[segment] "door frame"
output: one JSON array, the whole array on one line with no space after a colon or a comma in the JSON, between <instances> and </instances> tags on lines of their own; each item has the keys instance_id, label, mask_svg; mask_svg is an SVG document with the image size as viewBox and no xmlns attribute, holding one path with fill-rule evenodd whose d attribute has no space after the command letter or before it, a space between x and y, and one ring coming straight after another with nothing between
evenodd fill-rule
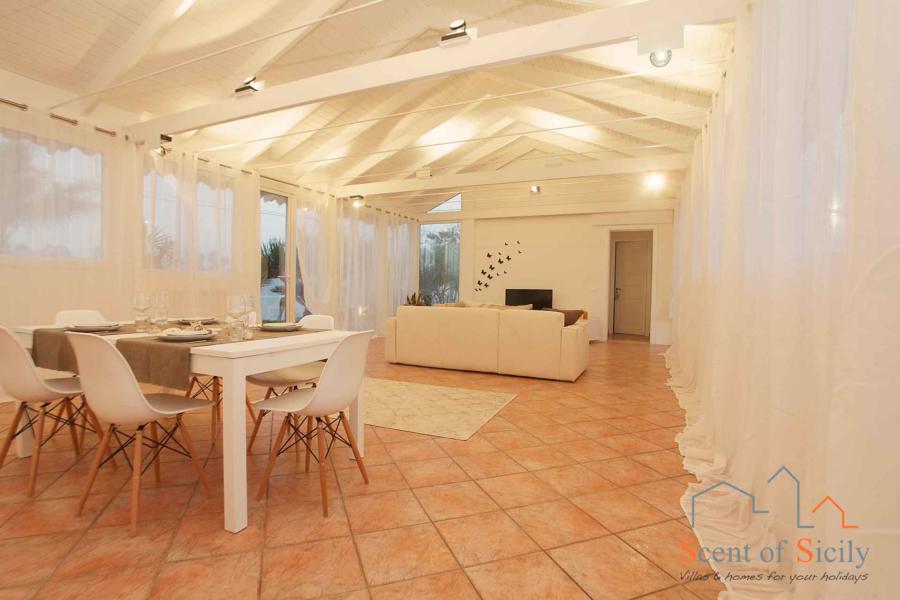
<instances>
[{"instance_id":1,"label":"door frame","mask_svg":"<svg viewBox=\"0 0 900 600\"><path fill-rule=\"evenodd\" d=\"M647 306L645 316L645 324L648 340L653 338L653 309L656 303L656 288L654 284L654 274L657 256L655 228L643 226L635 226L609 229L609 254L607 318L607 339L614 335L615 323L615 288L616 266L616 244L620 241L647 241L650 245L650 254L649 267L646 274L648 291L647 298ZM640 239L631 240L625 239L617 239L617 234L626 234L620 237L629 237L627 234L642 234Z\"/></svg>"},{"instance_id":2,"label":"door frame","mask_svg":"<svg viewBox=\"0 0 900 600\"><path fill-rule=\"evenodd\" d=\"M292 187L288 184L270 180L260 180L260 194L269 193L287 198L286 230L286 239L285 302L285 313L286 321L290 322L295 321L296 305L295 295L297 273L296 268L296 210L298 206L298 188ZM261 300L257 289L257 302L261 314ZM261 240L257 245L257 253L261 255ZM259 256L256 264L260 263ZM257 200L257 211L258 207L259 200Z\"/></svg>"}]
</instances>

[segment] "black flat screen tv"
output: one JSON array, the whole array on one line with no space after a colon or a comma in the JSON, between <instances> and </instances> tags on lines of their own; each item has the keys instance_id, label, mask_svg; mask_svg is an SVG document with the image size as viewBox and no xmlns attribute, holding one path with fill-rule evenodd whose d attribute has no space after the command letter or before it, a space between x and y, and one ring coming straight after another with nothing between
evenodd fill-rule
<instances>
[{"instance_id":1,"label":"black flat screen tv","mask_svg":"<svg viewBox=\"0 0 900 600\"><path fill-rule=\"evenodd\" d=\"M505 304L509 306L532 304L534 310L540 310L544 308L552 308L552 303L553 289L505 289Z\"/></svg>"}]
</instances>

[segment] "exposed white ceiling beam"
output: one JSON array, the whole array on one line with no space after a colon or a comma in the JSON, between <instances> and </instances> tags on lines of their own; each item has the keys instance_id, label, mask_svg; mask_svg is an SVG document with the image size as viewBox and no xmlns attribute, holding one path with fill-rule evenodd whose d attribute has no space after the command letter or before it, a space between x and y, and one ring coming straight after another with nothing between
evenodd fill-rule
<instances>
[{"instance_id":1,"label":"exposed white ceiling beam","mask_svg":"<svg viewBox=\"0 0 900 600\"><path fill-rule=\"evenodd\" d=\"M161 133L176 133L323 100L350 93L395 84L442 76L555 54L569 52L619 42L641 34L651 26L654 30L729 20L735 17L739 0L646 0L637 4L583 14L481 37L468 43L444 48L437 47L342 69L272 87L248 97L227 99L173 114L133 124L128 129L134 139L149 139Z\"/></svg>"},{"instance_id":2,"label":"exposed white ceiling beam","mask_svg":"<svg viewBox=\"0 0 900 600\"><path fill-rule=\"evenodd\" d=\"M102 90L119 80L152 49L170 26L188 11L195 0L161 0L125 44L114 53L87 86L87 90ZM92 98L84 100L80 108L84 114L88 114L96 108L103 97L97 95Z\"/></svg>"},{"instance_id":3,"label":"exposed white ceiling beam","mask_svg":"<svg viewBox=\"0 0 900 600\"><path fill-rule=\"evenodd\" d=\"M457 189L471 186L584 177L662 170L684 169L690 167L691 159L690 154L672 154L659 156L636 158L628 158L606 161L538 168L511 168L497 171L466 173L434 177L427 179L411 179L368 183L344 186L331 191L338 197L348 197L352 195L368 195L418 191L432 189Z\"/></svg>"}]
</instances>

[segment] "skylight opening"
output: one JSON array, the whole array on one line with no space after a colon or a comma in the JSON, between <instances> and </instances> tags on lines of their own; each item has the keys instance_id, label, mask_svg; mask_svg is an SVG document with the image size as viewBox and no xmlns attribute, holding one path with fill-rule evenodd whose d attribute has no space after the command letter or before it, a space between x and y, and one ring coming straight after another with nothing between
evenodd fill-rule
<instances>
[{"instance_id":1,"label":"skylight opening","mask_svg":"<svg viewBox=\"0 0 900 600\"><path fill-rule=\"evenodd\" d=\"M429 214L436 213L441 213L460 212L462 208L462 193L458 193L428 211Z\"/></svg>"}]
</instances>

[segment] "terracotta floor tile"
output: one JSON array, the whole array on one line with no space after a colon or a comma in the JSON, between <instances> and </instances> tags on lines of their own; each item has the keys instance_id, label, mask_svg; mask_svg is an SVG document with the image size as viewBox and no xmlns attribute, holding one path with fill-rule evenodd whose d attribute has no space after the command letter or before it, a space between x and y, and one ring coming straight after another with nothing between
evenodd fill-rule
<instances>
[{"instance_id":1,"label":"terracotta floor tile","mask_svg":"<svg viewBox=\"0 0 900 600\"><path fill-rule=\"evenodd\" d=\"M369 482L367 485L356 468L337 471L337 480L344 497L375 494L390 491L397 491L408 489L409 486L396 465L392 464L379 465L368 467Z\"/></svg>"},{"instance_id":2,"label":"terracotta floor tile","mask_svg":"<svg viewBox=\"0 0 900 600\"><path fill-rule=\"evenodd\" d=\"M668 520L668 516L622 488L571 498L572 502L591 516L610 531L618 532Z\"/></svg>"},{"instance_id":3,"label":"terracotta floor tile","mask_svg":"<svg viewBox=\"0 0 900 600\"><path fill-rule=\"evenodd\" d=\"M414 492L430 518L435 521L445 519L458 517L496 510L498 506L477 484L471 481L414 489Z\"/></svg>"},{"instance_id":4,"label":"terracotta floor tile","mask_svg":"<svg viewBox=\"0 0 900 600\"><path fill-rule=\"evenodd\" d=\"M549 425L545 423L537 427L529 427L524 430L541 440L545 444L554 444L582 439L585 437L562 424L551 424Z\"/></svg>"},{"instance_id":5,"label":"terracotta floor tile","mask_svg":"<svg viewBox=\"0 0 900 600\"><path fill-rule=\"evenodd\" d=\"M397 466L410 486L414 488L450 483L468 480L469 476L450 458L440 458L428 460L409 462L398 462Z\"/></svg>"},{"instance_id":6,"label":"terracotta floor tile","mask_svg":"<svg viewBox=\"0 0 900 600\"><path fill-rule=\"evenodd\" d=\"M652 443L638 437L632 434L624 434L612 436L602 438L602 443L623 455L628 456L641 453L660 451L660 447Z\"/></svg>"},{"instance_id":7,"label":"terracotta floor tile","mask_svg":"<svg viewBox=\"0 0 900 600\"><path fill-rule=\"evenodd\" d=\"M63 474L41 493L39 499L46 499L70 497L80 497L85 485L87 472L82 470L74 469ZM130 477L130 472L124 465L117 469L101 469L98 473L95 481L91 489L91 494L114 494L120 491Z\"/></svg>"},{"instance_id":8,"label":"terracotta floor tile","mask_svg":"<svg viewBox=\"0 0 900 600\"><path fill-rule=\"evenodd\" d=\"M319 474L312 472L308 474L289 475L273 477L269 480L266 504L270 506L301 501L321 500L321 493L319 479ZM327 489L329 498L339 496L340 492L334 472L330 472L327 478ZM249 488L251 504L255 503L257 490L255 486Z\"/></svg>"},{"instance_id":9,"label":"terracotta floor tile","mask_svg":"<svg viewBox=\"0 0 900 600\"><path fill-rule=\"evenodd\" d=\"M684 512L681 506L681 498L686 490L686 484L675 479L664 479L657 481L650 482L628 488L629 491L661 511L674 518L683 517Z\"/></svg>"},{"instance_id":10,"label":"terracotta floor tile","mask_svg":"<svg viewBox=\"0 0 900 600\"><path fill-rule=\"evenodd\" d=\"M390 443L384 444L388 453L394 461L412 461L446 457L448 455L433 440L428 439L414 441Z\"/></svg>"},{"instance_id":11,"label":"terracotta floor tile","mask_svg":"<svg viewBox=\"0 0 900 600\"><path fill-rule=\"evenodd\" d=\"M2 483L0 486L0 503L11 503L31 501L33 499L29 497L27 490L28 475L17 475L5 476L4 472L0 470L0 475ZM39 473L35 483L35 497L40 497L43 492L56 480L61 476L59 472L52 473L40 472Z\"/></svg>"},{"instance_id":12,"label":"terracotta floor tile","mask_svg":"<svg viewBox=\"0 0 900 600\"><path fill-rule=\"evenodd\" d=\"M586 599L587 597L572 580L545 553L535 553L468 568L466 571L484 600L564 600Z\"/></svg>"},{"instance_id":13,"label":"terracotta floor tile","mask_svg":"<svg viewBox=\"0 0 900 600\"><path fill-rule=\"evenodd\" d=\"M508 508L554 500L560 497L551 487L530 473L523 473L478 480L478 484L490 495L493 500L503 508Z\"/></svg>"},{"instance_id":14,"label":"terracotta floor tile","mask_svg":"<svg viewBox=\"0 0 900 600\"><path fill-rule=\"evenodd\" d=\"M262 585L261 598L315 598L343 593L364 588L365 582L354 545L350 537L346 537L267 549L263 552Z\"/></svg>"},{"instance_id":15,"label":"terracotta floor tile","mask_svg":"<svg viewBox=\"0 0 900 600\"><path fill-rule=\"evenodd\" d=\"M256 597L259 583L261 555L257 552L163 564L155 583L151 598L170 600L191 600L196 598L239 599Z\"/></svg>"},{"instance_id":16,"label":"terracotta floor tile","mask_svg":"<svg viewBox=\"0 0 900 600\"><path fill-rule=\"evenodd\" d=\"M380 465L389 464L393 462L384 445L380 443L370 444L366 443L365 450L364 463L368 469ZM350 469L359 471L355 462L352 458L352 450L344 447L334 447L333 452L335 457L333 461L335 468L340 471Z\"/></svg>"},{"instance_id":17,"label":"terracotta floor tile","mask_svg":"<svg viewBox=\"0 0 900 600\"><path fill-rule=\"evenodd\" d=\"M502 450L507 450L542 445L541 440L531 434L521 430L510 430L508 431L502 431L483 433L484 437L493 445Z\"/></svg>"},{"instance_id":18,"label":"terracotta floor tile","mask_svg":"<svg viewBox=\"0 0 900 600\"><path fill-rule=\"evenodd\" d=\"M472 478L477 479L524 472L525 469L505 453L498 451L473 455L457 456L454 460Z\"/></svg>"},{"instance_id":19,"label":"terracotta floor tile","mask_svg":"<svg viewBox=\"0 0 900 600\"><path fill-rule=\"evenodd\" d=\"M653 413L645 415L641 417L647 421L663 427L684 426L684 419L682 415L669 413Z\"/></svg>"},{"instance_id":20,"label":"terracotta floor tile","mask_svg":"<svg viewBox=\"0 0 900 600\"><path fill-rule=\"evenodd\" d=\"M421 525L364 534L356 537L357 544L366 578L371 585L378 585L451 570L457 568L457 563L432 524Z\"/></svg>"},{"instance_id":21,"label":"terracotta floor tile","mask_svg":"<svg viewBox=\"0 0 900 600\"><path fill-rule=\"evenodd\" d=\"M511 509L507 512L530 536L544 548L550 548L603 536L609 533L607 529L602 526L591 517L567 500L560 500L552 502Z\"/></svg>"},{"instance_id":22,"label":"terracotta floor tile","mask_svg":"<svg viewBox=\"0 0 900 600\"><path fill-rule=\"evenodd\" d=\"M268 507L265 546L277 546L300 543L350 535L350 529L343 502L340 498L331 498L329 502L329 517L323 517L321 501L305 501Z\"/></svg>"},{"instance_id":23,"label":"terracotta floor tile","mask_svg":"<svg viewBox=\"0 0 900 600\"><path fill-rule=\"evenodd\" d=\"M43 582L53 571L62 559L66 557L81 535L81 533L60 533L48 535L6 540L0 541L0 564L4 565L0 571L0 587L26 586Z\"/></svg>"},{"instance_id":24,"label":"terracotta floor tile","mask_svg":"<svg viewBox=\"0 0 900 600\"><path fill-rule=\"evenodd\" d=\"M69 577L52 581L43 586L35 598L39 600L58 600L62 598L69 600L91 600L97 598L114 598L124 600L141 600L149 596L157 571L157 567L153 566L99 574L91 574L79 577Z\"/></svg>"},{"instance_id":25,"label":"terracotta floor tile","mask_svg":"<svg viewBox=\"0 0 900 600\"><path fill-rule=\"evenodd\" d=\"M636 485L650 481L654 481L664 478L661 474L635 461L630 457L622 457L613 459L591 462L584 464L587 468L599 474L620 487Z\"/></svg>"},{"instance_id":26,"label":"terracotta floor tile","mask_svg":"<svg viewBox=\"0 0 900 600\"><path fill-rule=\"evenodd\" d=\"M375 427L374 430L379 440L383 443L410 442L431 439L427 435L419 433L406 431Z\"/></svg>"},{"instance_id":27,"label":"terracotta floor tile","mask_svg":"<svg viewBox=\"0 0 900 600\"><path fill-rule=\"evenodd\" d=\"M579 464L534 471L534 475L546 483L558 493L564 496L584 495L612 488L616 486L598 474Z\"/></svg>"},{"instance_id":28,"label":"terracotta floor tile","mask_svg":"<svg viewBox=\"0 0 900 600\"><path fill-rule=\"evenodd\" d=\"M462 566L468 566L538 551L538 547L514 521L502 511L498 511L442 521L434 524Z\"/></svg>"},{"instance_id":29,"label":"terracotta floor tile","mask_svg":"<svg viewBox=\"0 0 900 600\"><path fill-rule=\"evenodd\" d=\"M261 508L250 512L248 527L238 533L232 533L223 529L223 517L217 514L201 516L186 517L181 520L167 556L167 560L174 561L193 559L232 554L236 554L260 550L263 544L265 523L265 513Z\"/></svg>"},{"instance_id":30,"label":"terracotta floor tile","mask_svg":"<svg viewBox=\"0 0 900 600\"><path fill-rule=\"evenodd\" d=\"M697 600L698 597L692 593L686 588L682 586L676 586L641 597L641 600Z\"/></svg>"},{"instance_id":31,"label":"terracotta floor tile","mask_svg":"<svg viewBox=\"0 0 900 600\"><path fill-rule=\"evenodd\" d=\"M590 439L584 439L562 443L555 446L558 450L579 462L584 462L611 458L621 456L621 453L605 445L599 441Z\"/></svg>"},{"instance_id":32,"label":"terracotta floor tile","mask_svg":"<svg viewBox=\"0 0 900 600\"><path fill-rule=\"evenodd\" d=\"M646 454L635 455L632 459L668 477L678 476L686 474L683 464L683 458L676 452L666 450L658 452L654 452Z\"/></svg>"},{"instance_id":33,"label":"terracotta floor tile","mask_svg":"<svg viewBox=\"0 0 900 600\"><path fill-rule=\"evenodd\" d=\"M677 449L676 436L678 432L670 429L660 428L653 430L635 433L635 435L660 447L666 449Z\"/></svg>"},{"instance_id":34,"label":"terracotta floor tile","mask_svg":"<svg viewBox=\"0 0 900 600\"><path fill-rule=\"evenodd\" d=\"M586 408L580 412L594 419L605 419L621 417L626 415L620 409L612 406L592 406L594 407Z\"/></svg>"},{"instance_id":35,"label":"terracotta floor tile","mask_svg":"<svg viewBox=\"0 0 900 600\"><path fill-rule=\"evenodd\" d=\"M428 521L428 517L411 491L405 490L393 492L346 498L345 505L351 527L354 533L367 532L423 523Z\"/></svg>"},{"instance_id":36,"label":"terracotta floor tile","mask_svg":"<svg viewBox=\"0 0 900 600\"><path fill-rule=\"evenodd\" d=\"M194 491L194 485L141 490L139 522L143 523L152 521L172 519L181 517ZM123 489L109 504L96 522L96 526L102 527L122 525L130 522L131 491L129 487Z\"/></svg>"},{"instance_id":37,"label":"terracotta floor tile","mask_svg":"<svg viewBox=\"0 0 900 600\"><path fill-rule=\"evenodd\" d=\"M664 570L671 576L677 579L680 573L687 569L695 570L702 573L712 574L712 570L704 563L698 562L694 564L687 565L683 562L684 554L683 547L694 548L698 547L698 542L692 530L675 520L621 533L619 537Z\"/></svg>"},{"instance_id":38,"label":"terracotta floor tile","mask_svg":"<svg viewBox=\"0 0 900 600\"><path fill-rule=\"evenodd\" d=\"M478 596L467 577L463 571L452 571L394 583L370 589L372 600L414 600L418 599L439 600L478 600Z\"/></svg>"},{"instance_id":39,"label":"terracotta floor tile","mask_svg":"<svg viewBox=\"0 0 900 600\"><path fill-rule=\"evenodd\" d=\"M479 432L483 434L485 433L492 432L513 430L517 429L514 425L501 416L495 416L482 426Z\"/></svg>"},{"instance_id":40,"label":"terracotta floor tile","mask_svg":"<svg viewBox=\"0 0 900 600\"><path fill-rule=\"evenodd\" d=\"M477 433L467 440L459 440L444 438L437 438L435 441L448 455L452 457L482 453L495 451L496 447L491 444L481 433Z\"/></svg>"},{"instance_id":41,"label":"terracotta floor tile","mask_svg":"<svg viewBox=\"0 0 900 600\"><path fill-rule=\"evenodd\" d=\"M68 498L44 500L39 500L26 504L0 528L0 539L82 530L87 528L112 500L112 495L106 494L89 496L81 516L75 517L79 498Z\"/></svg>"},{"instance_id":42,"label":"terracotta floor tile","mask_svg":"<svg viewBox=\"0 0 900 600\"><path fill-rule=\"evenodd\" d=\"M554 560L583 588L596 600L623 600L669 587L675 584L674 580L614 535L601 538L548 551Z\"/></svg>"},{"instance_id":43,"label":"terracotta floor tile","mask_svg":"<svg viewBox=\"0 0 900 600\"><path fill-rule=\"evenodd\" d=\"M158 564L163 558L175 533L177 522L173 520L156 520L139 524L138 535L131 538L128 526L121 526L90 529L69 553L56 572L55 577L70 577L83 575L93 572L111 573L134 568L146 567Z\"/></svg>"},{"instance_id":44,"label":"terracotta floor tile","mask_svg":"<svg viewBox=\"0 0 900 600\"><path fill-rule=\"evenodd\" d=\"M575 460L552 447L548 446L537 446L526 448L508 450L507 454L526 469L530 471L573 464Z\"/></svg>"},{"instance_id":45,"label":"terracotta floor tile","mask_svg":"<svg viewBox=\"0 0 900 600\"><path fill-rule=\"evenodd\" d=\"M568 427L574 431L584 436L593 439L623 434L623 430L613 425L608 421L595 420L587 421L569 424Z\"/></svg>"},{"instance_id":46,"label":"terracotta floor tile","mask_svg":"<svg viewBox=\"0 0 900 600\"><path fill-rule=\"evenodd\" d=\"M604 419L605 422L620 430L630 433L642 432L659 429L660 426L636 416L625 416L623 417Z\"/></svg>"}]
</instances>

